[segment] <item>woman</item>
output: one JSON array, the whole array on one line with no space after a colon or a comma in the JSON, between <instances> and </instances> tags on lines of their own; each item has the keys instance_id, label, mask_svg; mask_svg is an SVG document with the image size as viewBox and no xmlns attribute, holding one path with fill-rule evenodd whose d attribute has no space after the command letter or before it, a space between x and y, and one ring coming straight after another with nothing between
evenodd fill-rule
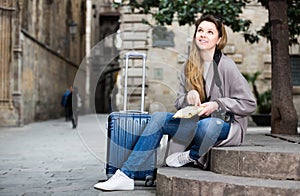
<instances>
[{"instance_id":1,"label":"woman","mask_svg":"<svg viewBox=\"0 0 300 196\"><path fill-rule=\"evenodd\" d=\"M148 157L158 146L163 135L166 134L175 142L185 147L191 143L191 147L189 151L174 153L167 157L166 164L171 167L180 167L188 163L196 162L206 154L213 145L239 145L243 140L247 126L247 115L256 110L256 102L247 82L241 74L233 61L219 51L225 47L227 40L225 29L221 21L210 15L205 15L196 21L195 26L194 39L188 61L184 64L180 76L180 86L175 104L177 110L189 105L203 106L203 109L199 114L190 119L174 119L172 113L159 112L153 114L142 135L139 139L128 159L118 171L107 181L96 184L94 188L102 190L134 190L134 172L138 170L139 166L144 165ZM234 114L234 119L232 118L228 121L224 121L216 115L222 109L227 110Z\"/></svg>"}]
</instances>

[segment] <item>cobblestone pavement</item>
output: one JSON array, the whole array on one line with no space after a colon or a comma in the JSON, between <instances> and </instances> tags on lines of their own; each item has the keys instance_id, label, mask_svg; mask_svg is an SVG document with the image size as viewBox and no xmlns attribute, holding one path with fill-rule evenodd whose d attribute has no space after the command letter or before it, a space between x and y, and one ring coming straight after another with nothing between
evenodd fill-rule
<instances>
[{"instance_id":1,"label":"cobblestone pavement","mask_svg":"<svg viewBox=\"0 0 300 196\"><path fill-rule=\"evenodd\" d=\"M107 115L87 115L79 117L79 125L77 129L71 129L71 122L65 122L64 119L52 120L30 124L20 128L15 127L11 128L0 128L0 196L20 195L24 196L41 195L61 195L65 196L72 195L120 195L155 195L155 187L148 188L141 185L140 182L136 182L136 191L128 191L102 192L94 189L93 186L98 180L102 180L106 178L104 169L105 163L106 139L105 128Z\"/></svg>"}]
</instances>

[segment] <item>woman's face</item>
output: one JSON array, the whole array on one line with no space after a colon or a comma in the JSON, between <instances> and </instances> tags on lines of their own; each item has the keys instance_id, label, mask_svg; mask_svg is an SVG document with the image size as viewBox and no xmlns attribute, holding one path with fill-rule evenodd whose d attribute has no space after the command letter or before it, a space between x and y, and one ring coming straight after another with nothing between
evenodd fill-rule
<instances>
[{"instance_id":1,"label":"woman's face","mask_svg":"<svg viewBox=\"0 0 300 196\"><path fill-rule=\"evenodd\" d=\"M196 33L195 40L196 44L200 50L204 51L211 52L213 53L217 44L219 43L220 39L218 35L218 31L214 23L206 21L202 21L199 25Z\"/></svg>"}]
</instances>

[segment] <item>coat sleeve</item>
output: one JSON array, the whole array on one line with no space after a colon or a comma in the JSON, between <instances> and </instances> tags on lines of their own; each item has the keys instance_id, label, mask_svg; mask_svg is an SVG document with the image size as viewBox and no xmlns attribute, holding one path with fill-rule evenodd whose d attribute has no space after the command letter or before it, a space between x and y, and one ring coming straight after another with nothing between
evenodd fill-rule
<instances>
[{"instance_id":1,"label":"coat sleeve","mask_svg":"<svg viewBox=\"0 0 300 196\"><path fill-rule=\"evenodd\" d=\"M242 116L246 116L250 114L256 110L256 100L252 92L248 83L241 73L240 72L234 62L233 61L229 63L231 64L226 64L226 68L224 65L223 68L225 69L220 68L220 72L223 72L222 77L223 75L224 93L224 97L218 99L221 104L231 111L236 115Z\"/></svg>"},{"instance_id":2,"label":"coat sleeve","mask_svg":"<svg viewBox=\"0 0 300 196\"><path fill-rule=\"evenodd\" d=\"M177 97L175 101L175 108L178 110L188 105L188 104L186 100L187 91L185 85L186 80L185 75L184 69L185 67L185 63L182 67L182 68L179 74L179 88L177 92Z\"/></svg>"}]
</instances>

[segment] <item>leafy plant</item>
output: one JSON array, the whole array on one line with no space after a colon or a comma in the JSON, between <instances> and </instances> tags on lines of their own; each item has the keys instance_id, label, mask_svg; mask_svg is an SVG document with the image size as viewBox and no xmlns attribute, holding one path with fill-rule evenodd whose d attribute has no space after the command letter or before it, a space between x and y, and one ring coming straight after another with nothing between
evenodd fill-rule
<instances>
[{"instance_id":1,"label":"leafy plant","mask_svg":"<svg viewBox=\"0 0 300 196\"><path fill-rule=\"evenodd\" d=\"M266 113L270 113L271 111L271 91L270 89L261 94L259 94L258 105L259 103L258 108L258 113L262 113L262 114Z\"/></svg>"},{"instance_id":2,"label":"leafy plant","mask_svg":"<svg viewBox=\"0 0 300 196\"><path fill-rule=\"evenodd\" d=\"M225 0L227 1L219 0L214 1L212 0L201 0L203 1L195 0L159 0L130 0L125 4L119 3L115 3L116 8L123 5L131 6L132 10L136 9L140 13L147 14L151 14L155 20L160 25L170 25L176 16L179 25L190 25L194 23L196 15L200 13L204 14L208 13L222 18L223 23L231 28L235 32L243 32L245 40L251 43L259 42L259 36L265 37L270 41L270 25L268 21L260 30L250 30L251 21L240 17L247 4L251 2L250 0ZM287 0L288 10L287 9L289 34L289 44L297 43L297 38L300 33L300 19L299 21L300 13L300 3L296 0ZM257 0L268 10L268 0ZM145 24L149 22L144 20Z\"/></svg>"},{"instance_id":3,"label":"leafy plant","mask_svg":"<svg viewBox=\"0 0 300 196\"><path fill-rule=\"evenodd\" d=\"M300 13L300 5L298 1L296 0L287 0L287 7L288 5L287 11L288 21L289 41L289 45L296 44L298 44L298 39L297 41L298 36L300 33L300 19L299 21ZM266 22L264 26L259 30L257 32L258 35L265 37L269 40L271 39L270 34L270 23L268 22ZM267 9L268 9L268 4L269 0L258 0L261 4L263 6Z\"/></svg>"},{"instance_id":4,"label":"leafy plant","mask_svg":"<svg viewBox=\"0 0 300 196\"><path fill-rule=\"evenodd\" d=\"M271 112L271 93L272 93L271 89L268 90L262 93L259 93L257 89L256 82L257 80L258 82L258 78L261 74L261 72L256 72L253 74L243 73L243 74L247 81L251 84L253 91L255 97L257 102L257 112L262 114L266 114Z\"/></svg>"}]
</instances>

